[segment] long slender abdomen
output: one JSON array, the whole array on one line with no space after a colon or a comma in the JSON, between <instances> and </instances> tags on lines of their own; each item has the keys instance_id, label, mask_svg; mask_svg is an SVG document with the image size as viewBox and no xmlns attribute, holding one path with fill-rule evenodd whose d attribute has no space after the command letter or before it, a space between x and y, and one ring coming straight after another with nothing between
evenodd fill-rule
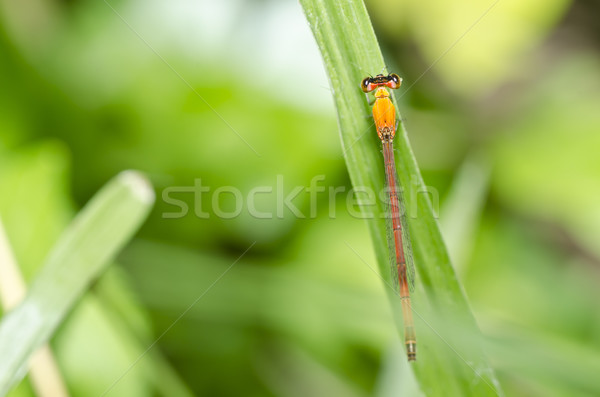
<instances>
[{"instance_id":1,"label":"long slender abdomen","mask_svg":"<svg viewBox=\"0 0 600 397\"><path fill-rule=\"evenodd\" d=\"M391 138L382 140L385 167L386 179L389 192L390 208L393 230L396 259L396 263L399 285L399 292L401 300L404 323L405 343L409 361L416 360L416 338L411 306L403 241L401 216L399 203L398 190L392 140Z\"/></svg>"}]
</instances>

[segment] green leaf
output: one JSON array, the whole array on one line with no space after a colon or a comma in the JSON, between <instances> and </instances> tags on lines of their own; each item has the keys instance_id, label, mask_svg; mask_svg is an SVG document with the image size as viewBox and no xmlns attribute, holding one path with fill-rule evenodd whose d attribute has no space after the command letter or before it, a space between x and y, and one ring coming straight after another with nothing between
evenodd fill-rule
<instances>
[{"instance_id":1,"label":"green leaf","mask_svg":"<svg viewBox=\"0 0 600 397\"><path fill-rule=\"evenodd\" d=\"M398 132L396 142L396 164L399 182L405 193L409 228L412 240L417 277L412 305L417 329L418 351L417 362L411 365L422 392L428 396L494 396L502 394L499 384L482 351L482 337L451 264L432 207L428 191L423 181L408 142L403 125ZM370 114L370 109L358 84L368 74L376 74L384 70L384 62L364 5L360 0L300 0L323 57L334 95L345 159L354 189L366 189L380 194L384 186L383 161L380 144ZM383 202L370 203L368 198L358 196L367 219L378 261L381 276L387 285L391 285L387 246ZM387 288L396 316L399 333L403 333L399 298L391 288Z\"/></svg>"},{"instance_id":2,"label":"green leaf","mask_svg":"<svg viewBox=\"0 0 600 397\"><path fill-rule=\"evenodd\" d=\"M0 324L0 395L3 395L23 377L26 372L28 358L35 350L49 339L66 315L94 278L98 276L135 232L146 217L154 201L153 192L145 178L135 172L127 171L114 178L92 199L70 225L52 250L39 274L35 279L24 301L6 316Z\"/></svg>"}]
</instances>

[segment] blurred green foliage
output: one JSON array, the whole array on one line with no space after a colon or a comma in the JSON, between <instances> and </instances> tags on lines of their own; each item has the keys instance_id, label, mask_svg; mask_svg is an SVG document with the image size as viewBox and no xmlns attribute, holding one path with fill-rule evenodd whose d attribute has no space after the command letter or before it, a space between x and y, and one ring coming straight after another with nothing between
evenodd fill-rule
<instances>
[{"instance_id":1,"label":"blurred green foliage","mask_svg":"<svg viewBox=\"0 0 600 397\"><path fill-rule=\"evenodd\" d=\"M345 244L345 240L370 263L376 263L365 223L349 214L344 193L331 203L325 195L318 195L316 217L310 217L310 195L302 193L293 201L307 218L299 218L286 209L281 218L257 219L244 212L234 219L198 218L191 213L177 220L162 216L178 209L161 199L165 187L194 185L196 179L213 189L232 185L245 195L256 186L276 187L281 174L285 195L297 186L308 186L315 175L325 175L324 186L350 188L340 148L331 97L314 42L297 3L276 1L172 2L36 2L0 4L0 215L25 278L31 280L62 229L97 189L122 169L134 168L147 172L157 191L157 205L137 238L79 304L53 339L56 357L73 396L100 395L118 381L107 395L314 396L389 396L413 379L403 360L382 283ZM440 191L442 225L445 217L469 223L443 229L462 254L453 260L486 341L485 348L507 396L599 396L600 328L599 292L600 164L600 39L596 3L581 1L417 2L371 1L367 4L389 68L405 78L399 106L426 183ZM473 159L485 177L460 181L462 166ZM256 195L256 209L275 212L276 193ZM10 396L32 396L26 380ZM223 194L217 205L231 211L231 198ZM192 194L174 194L195 209ZM212 211L211 194L205 195L202 209ZM159 342L119 379L159 336Z\"/></svg>"},{"instance_id":2,"label":"blurred green foliage","mask_svg":"<svg viewBox=\"0 0 600 397\"><path fill-rule=\"evenodd\" d=\"M59 374L51 354L46 354L47 360L33 354L37 351L45 346L83 295L130 240L145 220L154 202L154 193L149 183L140 173L133 171L124 171L114 178L102 188L67 227L51 250L27 291L18 267L2 230L2 304L11 310L0 323L0 394L5 395L19 383L27 372L27 364L31 357L31 373L36 379L34 388L50 395L63 395L67 392L57 392L43 379L58 378Z\"/></svg>"}]
</instances>

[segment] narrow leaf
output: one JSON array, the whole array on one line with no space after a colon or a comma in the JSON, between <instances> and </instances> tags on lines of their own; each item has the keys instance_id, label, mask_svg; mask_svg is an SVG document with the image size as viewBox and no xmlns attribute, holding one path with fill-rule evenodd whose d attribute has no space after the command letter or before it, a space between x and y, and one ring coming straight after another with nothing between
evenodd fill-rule
<instances>
[{"instance_id":1,"label":"narrow leaf","mask_svg":"<svg viewBox=\"0 0 600 397\"><path fill-rule=\"evenodd\" d=\"M126 171L117 176L95 195L69 226L51 252L38 276L34 280L24 301L4 317L0 325L0 395L4 395L26 374L28 358L38 347L47 342L66 315L93 280L98 276L136 231L145 219L154 201L154 194L145 178L133 171Z\"/></svg>"},{"instance_id":2,"label":"narrow leaf","mask_svg":"<svg viewBox=\"0 0 600 397\"><path fill-rule=\"evenodd\" d=\"M423 181L408 142L405 129L402 124L395 141L398 178L406 200L408 221L417 275L412 307L416 323L418 347L417 362L411 365L422 392L428 396L501 396L501 390L495 376L482 351L482 337L451 264ZM370 109L359 86L361 80L369 74L375 75L383 71L385 65L364 5L361 0L300 0L322 54L329 78L337 110L343 151L354 188L373 192L378 196L384 189L383 160L381 154L381 145L370 117ZM367 218L381 274L391 298L400 334L402 321L399 300L391 287L383 203L378 199L374 204L371 196L358 194L358 199ZM411 82L404 80L405 86L410 86Z\"/></svg>"}]
</instances>

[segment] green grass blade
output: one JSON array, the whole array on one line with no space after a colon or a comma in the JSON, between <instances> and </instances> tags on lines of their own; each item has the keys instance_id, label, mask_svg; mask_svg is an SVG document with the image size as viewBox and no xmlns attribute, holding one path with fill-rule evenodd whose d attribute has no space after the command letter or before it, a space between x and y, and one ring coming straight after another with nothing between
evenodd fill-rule
<instances>
[{"instance_id":1,"label":"green grass blade","mask_svg":"<svg viewBox=\"0 0 600 397\"><path fill-rule=\"evenodd\" d=\"M154 201L154 194L145 178L136 172L126 171L110 181L85 207L69 226L51 252L38 276L34 280L24 301L6 316L0 324L0 396L5 394L26 374L28 358L36 349L48 340L66 315L94 278L98 276L136 231L146 217Z\"/></svg>"},{"instance_id":2,"label":"green grass blade","mask_svg":"<svg viewBox=\"0 0 600 397\"><path fill-rule=\"evenodd\" d=\"M407 139L403 125L395 141L398 178L405 195L417 274L417 288L413 297L413 309L417 329L418 351L417 362L411 365L423 394L430 396L494 396L502 394L494 373L483 354L481 335L451 264L425 187ZM363 2L358 0L300 0L324 60L336 104L343 150L352 183L355 188L365 188L379 194L384 186L383 162L380 143L370 116L370 109L358 84L368 74L379 74L384 68L384 62ZM384 210L382 202L371 203L367 196L358 196L367 217L382 277L390 285L390 274L386 243L385 221L381 216ZM388 288L397 318L399 333L402 333L399 298Z\"/></svg>"}]
</instances>

